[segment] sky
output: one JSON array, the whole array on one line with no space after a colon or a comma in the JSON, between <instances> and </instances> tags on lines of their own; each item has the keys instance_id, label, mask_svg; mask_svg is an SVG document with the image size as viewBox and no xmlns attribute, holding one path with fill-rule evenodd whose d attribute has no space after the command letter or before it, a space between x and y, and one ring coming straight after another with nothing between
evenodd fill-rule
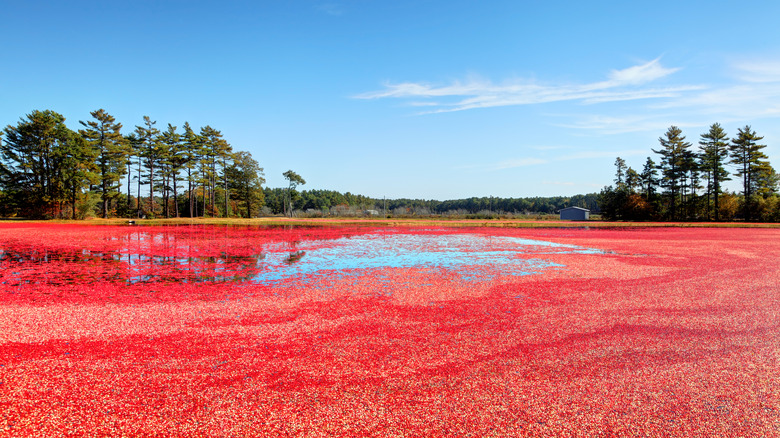
<instances>
[{"instance_id":1,"label":"sky","mask_svg":"<svg viewBox=\"0 0 780 438\"><path fill-rule=\"evenodd\" d=\"M720 123L731 137L747 124L764 137L765 151L776 168L780 164L780 33L776 29L780 1L464 1L460 0L326 1L2 1L0 92L0 125L15 125L31 111L50 109L64 115L71 130L101 107L123 124L127 134L148 114L160 129L188 121L195 129L208 125L221 131L234 150L249 151L264 169L268 187L285 186L282 173L291 168L308 182L300 189L328 189L380 198L458 199L476 196L518 197L571 195L597 192L613 182L616 156L640 172L648 156L658 162L659 139L671 125L679 126L694 148L712 123Z\"/></svg>"}]
</instances>

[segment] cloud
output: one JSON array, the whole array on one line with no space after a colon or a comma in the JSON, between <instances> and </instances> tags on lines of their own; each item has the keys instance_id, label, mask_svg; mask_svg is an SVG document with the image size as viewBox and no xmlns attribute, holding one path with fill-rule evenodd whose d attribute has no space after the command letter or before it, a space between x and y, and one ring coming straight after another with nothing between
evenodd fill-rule
<instances>
[{"instance_id":1,"label":"cloud","mask_svg":"<svg viewBox=\"0 0 780 438\"><path fill-rule=\"evenodd\" d=\"M780 61L771 60L733 62L730 66L734 80L730 82L711 86L706 89L664 102L655 103L648 109L668 112L674 110L686 114L696 114L705 115L709 118L717 118L722 122L751 120L763 118L775 118L780 116Z\"/></svg>"},{"instance_id":2,"label":"cloud","mask_svg":"<svg viewBox=\"0 0 780 438\"><path fill-rule=\"evenodd\" d=\"M660 132L664 131L673 123L682 128L687 127L690 123L683 123L668 113L658 115L650 114L644 109L641 114L635 115L628 114L624 115L605 115L589 114L582 116L577 116L575 121L568 123L557 123L553 125L557 127L585 131L593 131L599 134L621 134L637 132Z\"/></svg>"},{"instance_id":3,"label":"cloud","mask_svg":"<svg viewBox=\"0 0 780 438\"><path fill-rule=\"evenodd\" d=\"M641 84L659 79L669 75L679 70L679 68L665 68L660 65L660 57L656 59L644 64L631 67L621 70L612 70L609 75L610 82L615 85L620 84Z\"/></svg>"},{"instance_id":4,"label":"cloud","mask_svg":"<svg viewBox=\"0 0 780 438\"><path fill-rule=\"evenodd\" d=\"M544 159L534 158L523 158L519 159L514 159L503 161L492 166L493 170L497 170L513 168L544 164L548 163L549 161Z\"/></svg>"},{"instance_id":5,"label":"cloud","mask_svg":"<svg viewBox=\"0 0 780 438\"><path fill-rule=\"evenodd\" d=\"M708 78L706 83L682 83L671 78L682 69L663 66L660 58L626 68L608 71L603 80L586 83L558 83L528 79L518 79L497 83L476 76L443 84L417 82L388 83L380 90L363 93L353 97L360 99L397 99L418 109L417 115L506 106L524 106L555 102L570 102L577 105L569 108L565 114L543 114L551 120L551 126L600 135L608 135L638 132L663 132L671 125L696 129L708 126L715 121L722 123L752 123L758 119L780 119L780 62L777 57L767 56L759 59L741 60L725 64L705 66L706 71L692 71L687 74ZM714 73L731 72L725 78ZM530 165L526 162L521 159L515 164ZM511 162L496 165L513 167Z\"/></svg>"},{"instance_id":6,"label":"cloud","mask_svg":"<svg viewBox=\"0 0 780 438\"><path fill-rule=\"evenodd\" d=\"M752 62L744 62L736 63L733 67L737 72L737 76L741 81L751 83L776 83L780 82L780 61L754 61Z\"/></svg>"},{"instance_id":7,"label":"cloud","mask_svg":"<svg viewBox=\"0 0 780 438\"><path fill-rule=\"evenodd\" d=\"M641 155L646 155L648 150L638 149L629 149L631 150L611 151L598 151L594 150L586 151L581 151L568 154L558 154L554 157L548 158L528 157L508 159L497 163L486 165L474 165L462 166L457 169L472 169L484 171L493 171L548 164L558 162L575 160L594 159L613 158L617 156L625 157ZM543 148L533 147L530 148L544 151L560 149L568 149L564 147Z\"/></svg>"},{"instance_id":8,"label":"cloud","mask_svg":"<svg viewBox=\"0 0 780 438\"><path fill-rule=\"evenodd\" d=\"M488 80L472 78L466 81L454 81L447 85L436 85L415 82L387 83L382 90L367 92L353 96L358 99L382 99L386 98L413 99L413 105L421 107L421 99L437 98L437 102L429 104L432 109L424 113L439 113L491 107L526 105L563 101L576 101L587 104L678 96L684 92L702 88L697 86L655 87L643 87L643 85L670 75L679 70L678 68L666 68L661 65L659 58L646 63L621 70L614 70L609 73L607 80L585 84L544 84L529 80L515 80L496 85Z\"/></svg>"},{"instance_id":9,"label":"cloud","mask_svg":"<svg viewBox=\"0 0 780 438\"><path fill-rule=\"evenodd\" d=\"M332 3L324 3L317 6L318 10L328 15L334 16L338 16L343 15L343 10L340 4Z\"/></svg>"},{"instance_id":10,"label":"cloud","mask_svg":"<svg viewBox=\"0 0 780 438\"><path fill-rule=\"evenodd\" d=\"M732 72L732 80L683 93L670 99L656 101L635 110L634 115L624 114L611 117L590 114L576 123L580 128L598 130L603 133L614 133L644 131L662 131L672 124L685 128L701 128L709 125L715 121L722 123L751 123L757 119L776 118L780 117L780 61L770 58L757 61L745 61L733 62L725 68Z\"/></svg>"}]
</instances>

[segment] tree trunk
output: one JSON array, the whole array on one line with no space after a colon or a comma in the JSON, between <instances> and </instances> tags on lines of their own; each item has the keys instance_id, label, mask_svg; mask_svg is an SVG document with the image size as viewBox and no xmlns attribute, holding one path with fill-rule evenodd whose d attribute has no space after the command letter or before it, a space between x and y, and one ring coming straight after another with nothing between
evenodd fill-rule
<instances>
[{"instance_id":1,"label":"tree trunk","mask_svg":"<svg viewBox=\"0 0 780 438\"><path fill-rule=\"evenodd\" d=\"M175 217L177 218L179 217L179 213L177 195L177 179L174 174L173 181L173 191L174 205Z\"/></svg>"}]
</instances>

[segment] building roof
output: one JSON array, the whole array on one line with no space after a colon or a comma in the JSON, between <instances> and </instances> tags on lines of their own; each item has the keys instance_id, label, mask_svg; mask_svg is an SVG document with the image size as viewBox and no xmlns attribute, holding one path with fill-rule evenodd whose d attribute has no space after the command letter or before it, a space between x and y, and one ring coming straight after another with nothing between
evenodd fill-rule
<instances>
[{"instance_id":1,"label":"building roof","mask_svg":"<svg viewBox=\"0 0 780 438\"><path fill-rule=\"evenodd\" d=\"M576 210L585 211L589 212L590 210L585 208L577 207L567 207L560 210L558 211L571 210Z\"/></svg>"}]
</instances>

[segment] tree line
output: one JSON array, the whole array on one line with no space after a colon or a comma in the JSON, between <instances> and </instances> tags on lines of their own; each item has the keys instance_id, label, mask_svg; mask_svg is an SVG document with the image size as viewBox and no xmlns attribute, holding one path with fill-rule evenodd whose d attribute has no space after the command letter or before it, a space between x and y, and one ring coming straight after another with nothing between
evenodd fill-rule
<instances>
[{"instance_id":1,"label":"tree line","mask_svg":"<svg viewBox=\"0 0 780 438\"><path fill-rule=\"evenodd\" d=\"M587 208L595 212L599 211L598 201L599 193L569 196L513 198L489 197L475 197L446 201L402 198L396 199L379 199L348 192L344 193L330 190L306 190L299 192L293 191L289 194L288 190L283 188L265 188L266 214L284 214L284 200L288 196L292 196L295 215L322 216L334 215L338 216L381 215L404 216L450 216L484 218L509 217L532 214L555 214L562 208L573 206Z\"/></svg>"},{"instance_id":2,"label":"tree line","mask_svg":"<svg viewBox=\"0 0 780 438\"><path fill-rule=\"evenodd\" d=\"M35 218L134 217L256 217L262 215L372 215L421 216L436 215L492 217L534 213L552 214L570 205L586 208L610 220L714 220L779 221L778 177L765 154L762 138L749 126L741 127L732 139L717 122L700 136L696 150L677 126L671 126L659 140L659 149L651 149L657 156L658 164L649 156L640 172L635 170L618 156L614 183L597 193L564 197L541 197L519 198L477 197L456 200L384 199L320 189L297 191L307 181L291 170L282 173L289 186L280 188L264 187L263 169L248 151L234 151L220 131L208 125L195 130L186 121L181 129L171 124L160 130L148 115L131 132L122 132L123 125L103 109L90 112L91 119L80 121L78 131L68 128L62 115L50 110L34 111L0 131L0 215ZM738 179L743 190L731 194L722 185L733 178Z\"/></svg>"},{"instance_id":3,"label":"tree line","mask_svg":"<svg viewBox=\"0 0 780 438\"><path fill-rule=\"evenodd\" d=\"M672 125L659 140L659 149L651 149L657 156L658 164L649 156L640 173L626 165L626 161L619 157L615 160L616 171L614 185L606 186L598 196L602 214L608 220L691 220L704 221L715 220L780 221L780 198L777 194L778 186L778 175L770 164L759 135L748 125L738 129L736 136L731 139L719 123L714 123L699 137L698 148L694 149L692 143L687 141L680 128ZM742 190L737 194L723 189L724 182L731 180L733 176L739 180Z\"/></svg>"},{"instance_id":4,"label":"tree line","mask_svg":"<svg viewBox=\"0 0 780 438\"><path fill-rule=\"evenodd\" d=\"M263 169L249 152L233 150L220 131L207 125L195 131L186 121L181 129L169 123L162 130L148 115L129 132L123 132L123 125L102 108L90 113L91 118L80 122L77 131L65 125L65 117L51 110L33 111L0 132L0 216L10 217L79 219L91 216L136 218L141 217L256 217L262 215L347 215L392 214L404 216L450 215L490 217L510 214L551 213L568 206L579 206L597 210L596 194L561 197L508 198L484 197L442 201L413 199L378 199L356 194L319 189L298 191L298 187L307 183L302 176L291 170L282 173L289 186L281 188L264 187Z\"/></svg>"},{"instance_id":5,"label":"tree line","mask_svg":"<svg viewBox=\"0 0 780 438\"><path fill-rule=\"evenodd\" d=\"M263 170L249 152L233 150L220 131L207 125L196 131L185 121L181 130L169 123L162 131L148 115L132 132L122 133L123 125L103 109L90 112L91 119L79 122L81 129L73 130L66 126L64 116L51 110L33 111L21 119L16 126L8 125L0 135L0 215L38 218L82 218L96 212L104 218L112 217L251 216L256 215L263 203Z\"/></svg>"}]
</instances>

